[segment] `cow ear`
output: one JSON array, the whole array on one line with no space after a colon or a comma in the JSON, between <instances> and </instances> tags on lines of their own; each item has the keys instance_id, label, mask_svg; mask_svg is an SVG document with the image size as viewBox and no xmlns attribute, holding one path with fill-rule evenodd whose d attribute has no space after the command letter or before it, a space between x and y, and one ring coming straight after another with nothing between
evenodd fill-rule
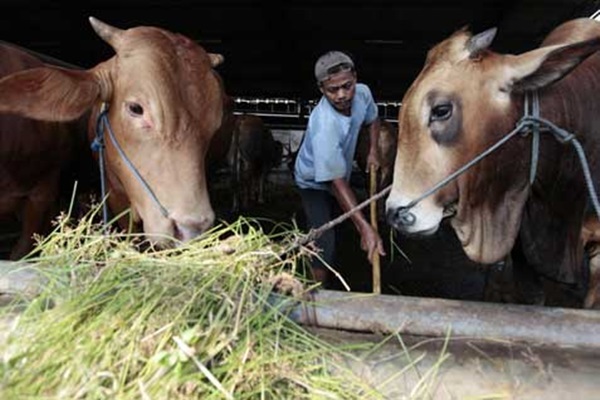
<instances>
[{"instance_id":1,"label":"cow ear","mask_svg":"<svg viewBox=\"0 0 600 400\"><path fill-rule=\"evenodd\" d=\"M515 57L510 63L512 91L519 92L538 89L549 85L561 79L575 68L586 59L600 49L600 37L567 45L560 45L548 46L525 53Z\"/></svg>"},{"instance_id":2,"label":"cow ear","mask_svg":"<svg viewBox=\"0 0 600 400\"><path fill-rule=\"evenodd\" d=\"M224 62L224 56L220 54L214 53L208 53L212 67L216 67Z\"/></svg>"},{"instance_id":3,"label":"cow ear","mask_svg":"<svg viewBox=\"0 0 600 400\"><path fill-rule=\"evenodd\" d=\"M91 107L100 95L100 87L93 73L87 71L71 70L55 67L39 67L12 74L0 79L0 112L6 112L13 113L39 120L56 121L66 121L76 119Z\"/></svg>"},{"instance_id":4,"label":"cow ear","mask_svg":"<svg viewBox=\"0 0 600 400\"><path fill-rule=\"evenodd\" d=\"M484 50L488 49L495 37L498 29L494 27L473 36L467 41L466 46L469 53L469 59L478 58Z\"/></svg>"}]
</instances>

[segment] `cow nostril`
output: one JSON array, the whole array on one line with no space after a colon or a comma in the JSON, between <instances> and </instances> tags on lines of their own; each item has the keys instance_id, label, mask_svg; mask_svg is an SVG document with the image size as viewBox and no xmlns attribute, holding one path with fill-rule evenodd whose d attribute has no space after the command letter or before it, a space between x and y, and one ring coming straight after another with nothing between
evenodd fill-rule
<instances>
[{"instance_id":1,"label":"cow nostril","mask_svg":"<svg viewBox=\"0 0 600 400\"><path fill-rule=\"evenodd\" d=\"M410 209L405 207L402 207L398 209L398 218L400 223L405 226L411 226L415 224L416 220L416 216L411 212L410 213Z\"/></svg>"},{"instance_id":2,"label":"cow nostril","mask_svg":"<svg viewBox=\"0 0 600 400\"><path fill-rule=\"evenodd\" d=\"M174 221L174 235L179 241L186 242L193 239L201 234L207 230L212 224L212 219L208 218L202 220L196 221L185 221L187 222Z\"/></svg>"},{"instance_id":3,"label":"cow nostril","mask_svg":"<svg viewBox=\"0 0 600 400\"><path fill-rule=\"evenodd\" d=\"M416 222L416 217L411 211L410 213L410 208L404 207L400 207L388 210L387 217L390 224L398 228L401 227L408 227L414 225Z\"/></svg>"}]
</instances>

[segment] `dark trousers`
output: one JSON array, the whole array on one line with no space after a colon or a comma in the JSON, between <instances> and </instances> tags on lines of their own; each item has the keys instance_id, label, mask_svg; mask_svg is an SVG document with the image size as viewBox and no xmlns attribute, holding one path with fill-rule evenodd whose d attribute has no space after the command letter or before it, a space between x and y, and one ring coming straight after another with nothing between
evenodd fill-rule
<instances>
[{"instance_id":1,"label":"dark trousers","mask_svg":"<svg viewBox=\"0 0 600 400\"><path fill-rule=\"evenodd\" d=\"M337 203L334 197L328 191L309 189L299 189L300 194L306 219L307 230L319 227L333 219ZM317 247L321 249L320 256L326 263L332 267L335 259L335 227L324 232L320 237L315 240ZM328 270L317 257L313 257L311 264L312 269L318 268Z\"/></svg>"}]
</instances>

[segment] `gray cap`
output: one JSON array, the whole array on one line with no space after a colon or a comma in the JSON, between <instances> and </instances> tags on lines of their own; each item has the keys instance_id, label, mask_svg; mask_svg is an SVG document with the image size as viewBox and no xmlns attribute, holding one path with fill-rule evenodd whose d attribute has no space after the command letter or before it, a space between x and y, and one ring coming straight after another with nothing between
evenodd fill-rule
<instances>
[{"instance_id":1,"label":"gray cap","mask_svg":"<svg viewBox=\"0 0 600 400\"><path fill-rule=\"evenodd\" d=\"M315 74L316 80L320 83L328 79L330 75L328 71L332 68L342 64L348 64L350 68L354 68L354 63L350 57L344 53L339 51L329 51L320 57L317 61L315 65Z\"/></svg>"}]
</instances>

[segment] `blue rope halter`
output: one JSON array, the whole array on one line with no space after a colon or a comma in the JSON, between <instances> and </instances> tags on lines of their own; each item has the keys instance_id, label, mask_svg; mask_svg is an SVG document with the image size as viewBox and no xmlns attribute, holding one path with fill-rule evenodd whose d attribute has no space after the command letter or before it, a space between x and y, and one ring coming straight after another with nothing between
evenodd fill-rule
<instances>
[{"instance_id":1,"label":"blue rope halter","mask_svg":"<svg viewBox=\"0 0 600 400\"><path fill-rule=\"evenodd\" d=\"M133 164L117 141L109 121L108 114L108 106L103 103L99 114L96 123L95 137L91 145L91 149L98 152L99 156L99 163L101 183L101 193L103 200L103 220L105 225L108 224L108 208L106 199L105 156L104 152L105 148L104 132L108 130L108 135L112 144L117 150L118 154L132 172L139 183L157 206L161 213L165 218L169 218L169 213L159 200L149 185L144 179L137 169Z\"/></svg>"}]
</instances>

